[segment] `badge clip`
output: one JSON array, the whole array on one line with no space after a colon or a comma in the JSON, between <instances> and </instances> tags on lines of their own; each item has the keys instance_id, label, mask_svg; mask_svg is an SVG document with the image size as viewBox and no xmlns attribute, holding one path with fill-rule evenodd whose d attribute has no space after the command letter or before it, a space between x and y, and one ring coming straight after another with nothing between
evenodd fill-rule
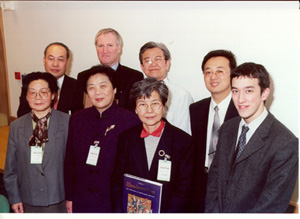
<instances>
[{"instance_id":1,"label":"badge clip","mask_svg":"<svg viewBox=\"0 0 300 219\"><path fill-rule=\"evenodd\" d=\"M98 147L98 144L100 144L100 141L94 141L94 147Z\"/></svg>"}]
</instances>

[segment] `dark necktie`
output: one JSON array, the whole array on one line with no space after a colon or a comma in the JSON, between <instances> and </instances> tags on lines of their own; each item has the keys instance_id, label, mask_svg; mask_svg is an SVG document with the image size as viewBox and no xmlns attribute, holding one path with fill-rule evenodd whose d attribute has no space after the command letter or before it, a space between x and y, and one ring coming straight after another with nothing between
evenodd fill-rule
<instances>
[{"instance_id":1,"label":"dark necktie","mask_svg":"<svg viewBox=\"0 0 300 219\"><path fill-rule=\"evenodd\" d=\"M242 132L239 138L236 154L236 159L237 159L245 148L246 144L246 134L249 130L249 127L245 125L243 125L242 128Z\"/></svg>"},{"instance_id":2,"label":"dark necktie","mask_svg":"<svg viewBox=\"0 0 300 219\"><path fill-rule=\"evenodd\" d=\"M220 121L218 111L219 110L218 106L215 106L214 111L215 109L214 119L213 123L211 139L210 144L208 156L208 166L209 168L211 164L214 156L215 155L216 147L218 140L218 130L220 127Z\"/></svg>"}]
</instances>

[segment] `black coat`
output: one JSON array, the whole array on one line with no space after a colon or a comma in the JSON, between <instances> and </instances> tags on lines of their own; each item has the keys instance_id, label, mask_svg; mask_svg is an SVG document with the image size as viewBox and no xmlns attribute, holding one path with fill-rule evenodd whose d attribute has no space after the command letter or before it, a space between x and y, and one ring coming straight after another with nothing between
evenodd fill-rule
<instances>
[{"instance_id":1,"label":"black coat","mask_svg":"<svg viewBox=\"0 0 300 219\"><path fill-rule=\"evenodd\" d=\"M206 98L202 100L192 104L190 106L191 128L194 145L195 165L195 170L193 176L194 177L193 182L192 202L192 207L191 211L198 213L203 213L205 204L205 198L207 182L207 174L204 170L205 166L206 153L207 131L208 119L209 113L209 109L211 98ZM230 119L238 116L238 113L234 105L232 99L228 107L224 121L226 121Z\"/></svg>"},{"instance_id":2,"label":"black coat","mask_svg":"<svg viewBox=\"0 0 300 219\"><path fill-rule=\"evenodd\" d=\"M123 212L122 203L123 174L126 173L154 181L161 182L163 185L161 209L161 213L179 213L186 212L191 182L191 177L193 165L192 154L192 145L191 136L167 122L158 145L149 171L148 168L147 158L144 140L140 135L143 128L141 124L122 133L119 137L116 162L112 179L112 189L113 211L116 212ZM163 159L158 154L159 150L164 150L166 154L171 156L169 160L172 162L171 171L171 177L170 182L160 181L157 180L158 165L159 159Z\"/></svg>"}]
</instances>

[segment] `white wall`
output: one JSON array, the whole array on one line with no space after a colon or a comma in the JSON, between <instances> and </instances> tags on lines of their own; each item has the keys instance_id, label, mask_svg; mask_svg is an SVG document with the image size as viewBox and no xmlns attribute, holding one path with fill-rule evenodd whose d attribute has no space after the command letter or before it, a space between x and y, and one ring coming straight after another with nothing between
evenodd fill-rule
<instances>
[{"instance_id":1,"label":"white wall","mask_svg":"<svg viewBox=\"0 0 300 219\"><path fill-rule=\"evenodd\" d=\"M210 95L204 85L203 78L200 66L203 58L209 51L217 49L228 49L235 53L238 64L248 61L256 62L264 65L271 75L274 86L273 100L269 110L297 136L299 136L299 91L298 87L299 75L299 31L300 15L297 1L291 2L102 2L49 2L45 1L19 2L15 1L15 11L3 11L7 58L12 115L16 116L21 88L21 81L14 80L14 71L25 73L44 69L42 64L43 50L49 42L60 41L68 45L72 52L72 62L69 73L71 77L77 78L77 73L98 63L94 45L94 36L98 30L107 27L111 27L119 31L123 38L124 44L121 63L139 70L138 52L141 46L148 41L157 41L165 43L171 51L172 61L169 78L189 90L195 101L199 100Z\"/></svg>"}]
</instances>

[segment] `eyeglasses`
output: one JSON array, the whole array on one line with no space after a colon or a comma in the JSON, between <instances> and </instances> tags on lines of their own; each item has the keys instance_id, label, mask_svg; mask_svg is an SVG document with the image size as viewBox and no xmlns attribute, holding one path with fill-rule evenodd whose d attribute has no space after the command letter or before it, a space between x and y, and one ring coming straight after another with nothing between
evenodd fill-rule
<instances>
[{"instance_id":1,"label":"eyeglasses","mask_svg":"<svg viewBox=\"0 0 300 219\"><path fill-rule=\"evenodd\" d=\"M39 96L44 99L48 97L48 93L50 92L50 89L44 88L39 91L38 92L32 89L28 90L27 94L30 99L32 99L36 98L39 93Z\"/></svg>"},{"instance_id":2,"label":"eyeglasses","mask_svg":"<svg viewBox=\"0 0 300 219\"><path fill-rule=\"evenodd\" d=\"M164 60L166 60L164 58L160 56L156 56L155 58L154 56L154 59L149 58L145 58L143 61L144 65L151 65L153 63L158 64L162 62Z\"/></svg>"},{"instance_id":3,"label":"eyeglasses","mask_svg":"<svg viewBox=\"0 0 300 219\"><path fill-rule=\"evenodd\" d=\"M148 107L150 106L152 110L156 111L157 110L162 106L162 103L158 102L154 102L149 105L148 104L144 103L139 103L138 102L137 107L140 111L144 111L148 110Z\"/></svg>"},{"instance_id":4,"label":"eyeglasses","mask_svg":"<svg viewBox=\"0 0 300 219\"><path fill-rule=\"evenodd\" d=\"M210 77L214 75L215 74L217 76L223 76L225 73L226 72L222 70L218 70L214 72L212 71L205 71L204 74L205 77Z\"/></svg>"}]
</instances>

